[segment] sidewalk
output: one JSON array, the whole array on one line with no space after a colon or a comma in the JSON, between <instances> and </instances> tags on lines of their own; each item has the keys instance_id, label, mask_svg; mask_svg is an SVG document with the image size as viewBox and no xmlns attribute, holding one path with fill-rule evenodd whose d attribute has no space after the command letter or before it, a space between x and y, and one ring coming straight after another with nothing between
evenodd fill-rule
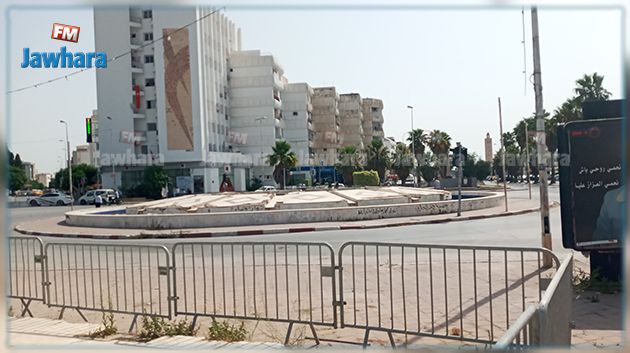
<instances>
[{"instance_id":1,"label":"sidewalk","mask_svg":"<svg viewBox=\"0 0 630 353\"><path fill-rule=\"evenodd\" d=\"M108 239L159 238L189 238L271 234L292 233L319 231L357 229L366 229L441 223L482 219L514 215L539 211L539 204L537 200L509 198L509 212L505 212L504 205L495 207L465 212L459 218L455 213L435 215L379 219L364 221L303 223L232 227L194 228L160 230L146 229L130 229L79 227L66 225L63 217L44 219L15 226L16 231L23 234L39 236ZM557 207L559 203L552 203L550 207Z\"/></svg>"}]
</instances>

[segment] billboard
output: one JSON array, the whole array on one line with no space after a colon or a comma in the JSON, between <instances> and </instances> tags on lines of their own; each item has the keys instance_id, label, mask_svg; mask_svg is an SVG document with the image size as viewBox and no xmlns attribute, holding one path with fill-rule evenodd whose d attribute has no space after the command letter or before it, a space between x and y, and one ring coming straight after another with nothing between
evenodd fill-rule
<instances>
[{"instance_id":1,"label":"billboard","mask_svg":"<svg viewBox=\"0 0 630 353\"><path fill-rule=\"evenodd\" d=\"M564 247L579 250L587 250L620 248L623 232L623 213L625 209L625 194L621 161L622 153L622 119L601 119L570 122L559 128L560 178L560 187L563 240Z\"/></svg>"}]
</instances>

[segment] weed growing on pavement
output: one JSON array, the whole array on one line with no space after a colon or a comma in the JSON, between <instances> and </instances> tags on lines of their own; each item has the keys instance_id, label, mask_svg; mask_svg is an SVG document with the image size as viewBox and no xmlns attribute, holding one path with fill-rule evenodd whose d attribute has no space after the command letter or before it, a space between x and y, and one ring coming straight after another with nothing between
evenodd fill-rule
<instances>
[{"instance_id":1,"label":"weed growing on pavement","mask_svg":"<svg viewBox=\"0 0 630 353\"><path fill-rule=\"evenodd\" d=\"M206 339L211 340L223 341L228 342L233 342L244 341L247 335L247 331L244 326L244 321L239 326L231 324L226 321L221 322L217 321L213 318L211 325L208 328Z\"/></svg>"},{"instance_id":2,"label":"weed growing on pavement","mask_svg":"<svg viewBox=\"0 0 630 353\"><path fill-rule=\"evenodd\" d=\"M8 313L7 311L9 317L13 317L15 314L13 307L14 306L9 306L8 311Z\"/></svg>"},{"instance_id":3,"label":"weed growing on pavement","mask_svg":"<svg viewBox=\"0 0 630 353\"><path fill-rule=\"evenodd\" d=\"M116 326L114 316L112 312L109 312L107 315L104 311L102 314L102 327L92 332L88 333L88 336L92 338L104 338L115 334L119 331Z\"/></svg>"},{"instance_id":4,"label":"weed growing on pavement","mask_svg":"<svg viewBox=\"0 0 630 353\"><path fill-rule=\"evenodd\" d=\"M587 290L600 292L606 294L612 294L620 292L621 286L620 282L611 281L606 278L602 278L597 270L590 274L579 268L575 274L574 272L573 281L573 286L577 294L578 293L582 293Z\"/></svg>"},{"instance_id":5,"label":"weed growing on pavement","mask_svg":"<svg viewBox=\"0 0 630 353\"><path fill-rule=\"evenodd\" d=\"M198 329L191 323L184 319L180 321L168 322L163 318L144 315L142 319L142 328L139 337L140 341L148 341L165 336L195 336Z\"/></svg>"}]
</instances>

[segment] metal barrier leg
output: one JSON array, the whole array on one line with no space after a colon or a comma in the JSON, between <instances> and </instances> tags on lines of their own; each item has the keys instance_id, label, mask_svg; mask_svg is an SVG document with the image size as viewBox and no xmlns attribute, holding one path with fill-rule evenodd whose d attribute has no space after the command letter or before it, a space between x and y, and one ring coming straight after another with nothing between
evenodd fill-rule
<instances>
[{"instance_id":1,"label":"metal barrier leg","mask_svg":"<svg viewBox=\"0 0 630 353\"><path fill-rule=\"evenodd\" d=\"M192 320L191 327L194 329L195 328L198 317L198 315L194 315Z\"/></svg>"},{"instance_id":2,"label":"metal barrier leg","mask_svg":"<svg viewBox=\"0 0 630 353\"><path fill-rule=\"evenodd\" d=\"M85 322L88 322L88 320L81 311L77 308L75 308L78 313Z\"/></svg>"},{"instance_id":3,"label":"metal barrier leg","mask_svg":"<svg viewBox=\"0 0 630 353\"><path fill-rule=\"evenodd\" d=\"M59 315L58 320L61 320L63 317L63 315L65 311L65 307L62 307L61 311Z\"/></svg>"},{"instance_id":4,"label":"metal barrier leg","mask_svg":"<svg viewBox=\"0 0 630 353\"><path fill-rule=\"evenodd\" d=\"M26 303L25 300L22 298L20 298L20 300L24 308L22 311L20 316L24 317L27 312L31 318L33 315L29 308L30 305L32 301L30 298Z\"/></svg>"},{"instance_id":5,"label":"metal barrier leg","mask_svg":"<svg viewBox=\"0 0 630 353\"><path fill-rule=\"evenodd\" d=\"M393 335L391 331L389 331L387 332L390 342L391 346L394 350L396 347L396 345L394 340Z\"/></svg>"},{"instance_id":6,"label":"metal barrier leg","mask_svg":"<svg viewBox=\"0 0 630 353\"><path fill-rule=\"evenodd\" d=\"M130 334L135 326L136 326L138 316L136 313L133 318L130 326L128 331Z\"/></svg>"},{"instance_id":7,"label":"metal barrier leg","mask_svg":"<svg viewBox=\"0 0 630 353\"><path fill-rule=\"evenodd\" d=\"M370 329L366 329L363 342L363 346L365 349L368 345L368 341L370 332Z\"/></svg>"},{"instance_id":8,"label":"metal barrier leg","mask_svg":"<svg viewBox=\"0 0 630 353\"><path fill-rule=\"evenodd\" d=\"M289 344L289 341L292 330L294 324L293 322L289 323L289 324L285 340L284 344L285 346Z\"/></svg>"},{"instance_id":9,"label":"metal barrier leg","mask_svg":"<svg viewBox=\"0 0 630 353\"><path fill-rule=\"evenodd\" d=\"M320 343L320 341L317 335L314 325L312 323L310 324L309 324L313 337L317 345L321 344Z\"/></svg>"}]
</instances>

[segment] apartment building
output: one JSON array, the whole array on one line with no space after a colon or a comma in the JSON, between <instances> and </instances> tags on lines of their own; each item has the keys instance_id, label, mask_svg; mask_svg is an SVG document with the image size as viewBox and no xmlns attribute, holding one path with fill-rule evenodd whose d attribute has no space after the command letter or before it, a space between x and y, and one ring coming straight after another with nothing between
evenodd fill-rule
<instances>
[{"instance_id":1,"label":"apartment building","mask_svg":"<svg viewBox=\"0 0 630 353\"><path fill-rule=\"evenodd\" d=\"M234 137L233 150L252 156L253 163L251 176L260 178L265 183L273 183L273 172L274 168L269 165L267 156L272 153L272 149L276 141L284 138L283 134L284 122L282 108L282 97L286 81L283 75L283 69L272 55L263 54L258 50L232 52L229 57L229 88L230 104L229 108L230 124L230 132Z\"/></svg>"},{"instance_id":2,"label":"apartment building","mask_svg":"<svg viewBox=\"0 0 630 353\"><path fill-rule=\"evenodd\" d=\"M313 119L312 114L313 108L312 103L313 89L306 83L290 83L285 86L283 94L282 105L283 118L285 123L284 132L284 137L291 146L298 159L298 166L310 166L314 165L314 140Z\"/></svg>"},{"instance_id":3,"label":"apartment building","mask_svg":"<svg viewBox=\"0 0 630 353\"><path fill-rule=\"evenodd\" d=\"M340 124L338 104L340 97L336 91L335 87L319 87L313 89L312 103L313 107L312 115L314 135L314 145L315 161L317 165L324 166L330 166L335 165L338 161L338 150L340 147Z\"/></svg>"},{"instance_id":4,"label":"apartment building","mask_svg":"<svg viewBox=\"0 0 630 353\"><path fill-rule=\"evenodd\" d=\"M96 155L97 153L95 144L91 143L90 144L80 145L76 146L75 150L72 153L71 161L72 165L76 165L85 164L93 166L97 166L97 160Z\"/></svg>"},{"instance_id":5,"label":"apartment building","mask_svg":"<svg viewBox=\"0 0 630 353\"><path fill-rule=\"evenodd\" d=\"M363 122L362 101L360 95L356 93L340 94L338 105L340 125L339 134L340 132L340 142L341 146L354 146L360 150L364 150L364 139Z\"/></svg>"},{"instance_id":6,"label":"apartment building","mask_svg":"<svg viewBox=\"0 0 630 353\"><path fill-rule=\"evenodd\" d=\"M373 98L364 98L362 101L363 123L363 130L364 134L363 139L365 146L369 146L374 138L384 139L384 134L383 125L384 121L383 112L383 104L382 100Z\"/></svg>"},{"instance_id":7,"label":"apartment building","mask_svg":"<svg viewBox=\"0 0 630 353\"><path fill-rule=\"evenodd\" d=\"M233 151L230 127L227 59L231 52L240 50L240 30L220 12L211 14L212 9L199 7L180 9L143 7L121 8L98 8L94 9L95 50L108 53L110 57L130 51L132 55L123 55L108 63L107 70L96 70L99 123L98 135L103 186L125 189L140 184L145 166L157 164L163 165L171 180L172 188L189 189L194 192L217 192L224 174L230 176L237 191L245 190L249 169L252 165L252 157ZM202 18L195 25L183 26Z\"/></svg>"}]
</instances>

